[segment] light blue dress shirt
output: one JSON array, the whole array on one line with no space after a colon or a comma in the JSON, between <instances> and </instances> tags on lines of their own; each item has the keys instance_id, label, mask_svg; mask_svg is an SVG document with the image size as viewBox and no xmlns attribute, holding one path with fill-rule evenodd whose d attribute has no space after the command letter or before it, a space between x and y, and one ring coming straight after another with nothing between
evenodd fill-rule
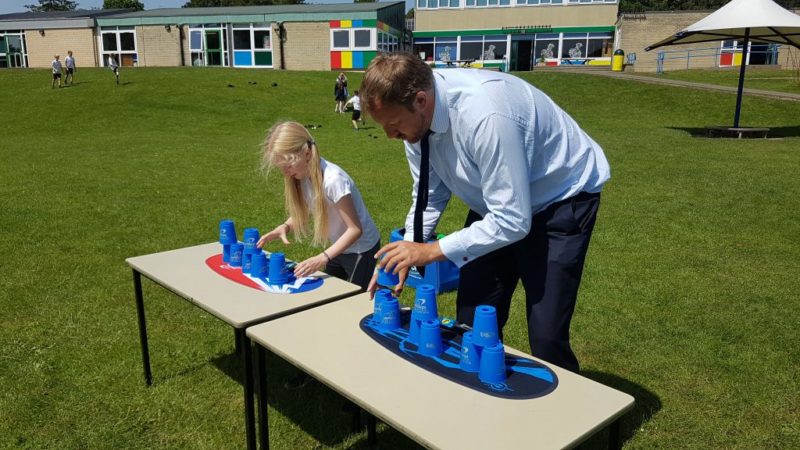
<instances>
[{"instance_id":1,"label":"light blue dress shirt","mask_svg":"<svg viewBox=\"0 0 800 450\"><path fill-rule=\"evenodd\" d=\"M566 199L582 192L597 193L610 177L610 168L601 147L582 130L572 118L543 93L525 81L504 73L471 69L446 69L434 72L435 108L431 125L429 199L423 222L424 236L430 236L448 202L452 193L461 198L468 207L484 218L468 227L439 240L440 247L446 257L460 267L478 257L522 239L531 231L532 216L555 202ZM413 202L406 220L405 240L413 240L413 225L421 152L420 143L404 143L414 184L412 194Z\"/></svg>"}]
</instances>

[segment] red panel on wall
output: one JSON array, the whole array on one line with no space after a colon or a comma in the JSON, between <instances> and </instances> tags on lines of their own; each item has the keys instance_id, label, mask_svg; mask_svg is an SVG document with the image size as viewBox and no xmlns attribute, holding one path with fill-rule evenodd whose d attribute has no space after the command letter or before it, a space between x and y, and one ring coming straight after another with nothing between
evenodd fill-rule
<instances>
[{"instance_id":1,"label":"red panel on wall","mask_svg":"<svg viewBox=\"0 0 800 450\"><path fill-rule=\"evenodd\" d=\"M335 21L330 21L330 28L340 28L340 21L338 20L333 20Z\"/></svg>"},{"instance_id":2,"label":"red panel on wall","mask_svg":"<svg viewBox=\"0 0 800 450\"><path fill-rule=\"evenodd\" d=\"M333 51L331 51L331 69L340 69L341 67L341 52Z\"/></svg>"}]
</instances>

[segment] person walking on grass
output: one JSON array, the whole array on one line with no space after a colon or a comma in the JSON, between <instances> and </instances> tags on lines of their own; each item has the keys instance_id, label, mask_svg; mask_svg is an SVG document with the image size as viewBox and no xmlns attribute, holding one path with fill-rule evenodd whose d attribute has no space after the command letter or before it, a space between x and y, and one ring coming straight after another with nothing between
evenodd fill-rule
<instances>
[{"instance_id":1,"label":"person walking on grass","mask_svg":"<svg viewBox=\"0 0 800 450\"><path fill-rule=\"evenodd\" d=\"M66 76L64 81L65 87L68 83L71 86L74 80L75 64L75 60L73 56L73 51L69 50L65 59L66 72Z\"/></svg>"},{"instance_id":2,"label":"person walking on grass","mask_svg":"<svg viewBox=\"0 0 800 450\"><path fill-rule=\"evenodd\" d=\"M361 119L363 125L363 122L361 111L359 92L358 90L354 90L354 96L349 99L345 105L345 108L352 103L353 109L351 120L353 125L353 129L356 131L360 130L358 124Z\"/></svg>"},{"instance_id":3,"label":"person walking on grass","mask_svg":"<svg viewBox=\"0 0 800 450\"><path fill-rule=\"evenodd\" d=\"M284 176L285 204L289 217L271 231L263 235L256 244L259 249L271 241L279 239L285 244L289 244L288 233L292 232L296 240L311 233L313 245L326 247L321 252L297 264L294 270L295 277L307 277L320 270L332 276L346 280L366 290L372 276L376 262L374 256L380 245L380 234L368 211L361 195L352 178L340 167L322 158L314 139L305 127L296 122L279 122L270 129L262 146L262 170L278 168ZM304 373L287 381L286 388L291 389L302 387L310 380Z\"/></svg>"},{"instance_id":4,"label":"person walking on grass","mask_svg":"<svg viewBox=\"0 0 800 450\"><path fill-rule=\"evenodd\" d=\"M52 70L52 79L51 88L55 88L57 82L59 89L62 85L61 81L62 75L62 65L60 61L60 55L55 55L53 60L51 64Z\"/></svg>"},{"instance_id":5,"label":"person walking on grass","mask_svg":"<svg viewBox=\"0 0 800 450\"><path fill-rule=\"evenodd\" d=\"M119 73L119 67L117 62L113 55L109 55L107 62L107 64L109 68L115 75L116 80L116 84L119 85L120 74Z\"/></svg>"}]
</instances>

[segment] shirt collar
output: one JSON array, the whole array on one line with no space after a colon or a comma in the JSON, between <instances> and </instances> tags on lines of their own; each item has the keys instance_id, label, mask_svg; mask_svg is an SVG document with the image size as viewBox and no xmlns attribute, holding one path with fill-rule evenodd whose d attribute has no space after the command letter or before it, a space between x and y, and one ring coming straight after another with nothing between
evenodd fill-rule
<instances>
[{"instance_id":1,"label":"shirt collar","mask_svg":"<svg viewBox=\"0 0 800 450\"><path fill-rule=\"evenodd\" d=\"M430 126L430 130L435 133L445 133L449 128L450 123L449 119L448 104L445 90L444 82L436 72L434 72L434 92L435 104L432 121Z\"/></svg>"}]
</instances>

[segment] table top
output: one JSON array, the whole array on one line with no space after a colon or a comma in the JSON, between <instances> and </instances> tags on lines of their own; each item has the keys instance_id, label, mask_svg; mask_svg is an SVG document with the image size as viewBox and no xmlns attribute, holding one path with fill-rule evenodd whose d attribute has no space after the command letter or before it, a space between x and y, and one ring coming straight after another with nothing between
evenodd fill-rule
<instances>
[{"instance_id":1,"label":"table top","mask_svg":"<svg viewBox=\"0 0 800 450\"><path fill-rule=\"evenodd\" d=\"M360 294L343 300L249 328L246 333L252 340L304 370L361 406L372 414L428 448L484 449L491 448L561 448L576 445L612 422L633 406L634 397L534 358L551 368L558 377L558 386L552 393L535 399L503 399L475 391L424 370L387 350L360 329L359 321L373 310L373 304L367 294ZM522 352L506 347L506 352L530 357Z\"/></svg>"},{"instance_id":2,"label":"table top","mask_svg":"<svg viewBox=\"0 0 800 450\"><path fill-rule=\"evenodd\" d=\"M236 283L214 272L206 263L207 258L222 252L222 245L217 242L130 258L125 261L133 268L152 280L236 328L243 328L252 324L269 320L352 295L360 291L360 287L356 285L320 272L313 274L324 279L322 286L310 291L292 294L279 294L262 291Z\"/></svg>"}]
</instances>

